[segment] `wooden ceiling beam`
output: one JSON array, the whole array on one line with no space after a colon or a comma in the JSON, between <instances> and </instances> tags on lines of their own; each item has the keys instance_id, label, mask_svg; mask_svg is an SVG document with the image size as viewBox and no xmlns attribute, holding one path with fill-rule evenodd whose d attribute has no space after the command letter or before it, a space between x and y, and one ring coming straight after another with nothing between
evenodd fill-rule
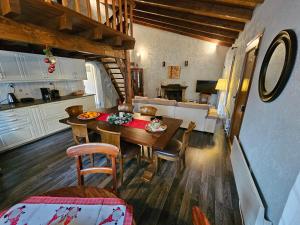
<instances>
[{"instance_id":1,"label":"wooden ceiling beam","mask_svg":"<svg viewBox=\"0 0 300 225\"><path fill-rule=\"evenodd\" d=\"M227 37L217 35L213 34L209 34L204 32L192 30L188 28L178 27L174 25L164 23L156 21L154 21L146 19L142 19L135 17L134 18L134 22L139 24L146 25L153 25L153 26L166 28L173 31L176 31L184 33L194 34L194 35L199 37L203 37L203 39L212 40L215 42L222 41L220 42L225 42L229 44L235 43L234 42L235 39Z\"/></svg>"},{"instance_id":2,"label":"wooden ceiling beam","mask_svg":"<svg viewBox=\"0 0 300 225\"><path fill-rule=\"evenodd\" d=\"M136 0L137 3L141 4L150 5L156 7L168 9L176 11L190 13L198 15L214 17L216 18L235 21L242 22L248 22L252 17L253 10L245 8L228 6L226 5L217 4L210 2L197 1L177 0L176 1L170 0Z\"/></svg>"},{"instance_id":3,"label":"wooden ceiling beam","mask_svg":"<svg viewBox=\"0 0 300 225\"><path fill-rule=\"evenodd\" d=\"M176 19L189 22L217 28L235 31L239 32L243 31L245 24L241 22L231 21L215 18L197 15L184 12L173 11L171 10L160 8L155 8L151 6L143 4L137 4L137 6L134 10L134 14L138 11L147 13L155 15L163 16L169 18Z\"/></svg>"},{"instance_id":4,"label":"wooden ceiling beam","mask_svg":"<svg viewBox=\"0 0 300 225\"><path fill-rule=\"evenodd\" d=\"M199 1L203 1L219 4L229 5L234 6L244 7L253 9L259 4L263 3L265 1L263 0L197 0Z\"/></svg>"},{"instance_id":5,"label":"wooden ceiling beam","mask_svg":"<svg viewBox=\"0 0 300 225\"><path fill-rule=\"evenodd\" d=\"M232 43L224 42L219 40L213 39L203 36L197 35L193 33L190 33L186 31L183 31L176 29L171 28L166 26L162 26L150 23L148 23L144 21L134 20L134 23L141 25L166 31L170 32L175 33L186 36L201 40L217 44L218 45L229 47L233 46L232 45Z\"/></svg>"},{"instance_id":6,"label":"wooden ceiling beam","mask_svg":"<svg viewBox=\"0 0 300 225\"><path fill-rule=\"evenodd\" d=\"M125 58L124 51L119 50L115 50L111 47L103 44L88 40L85 38L79 36L71 35L38 26L37 25L20 23L0 16L0 39L4 40L21 42L44 46L47 45L54 48L64 49L64 50L90 53L95 55L104 56L114 57L119 58Z\"/></svg>"},{"instance_id":7,"label":"wooden ceiling beam","mask_svg":"<svg viewBox=\"0 0 300 225\"><path fill-rule=\"evenodd\" d=\"M192 30L200 31L211 34L214 34L227 37L233 38L237 38L239 34L238 32L226 30L218 28L214 28L185 21L165 17L158 15L154 15L143 12L136 11L134 14L135 17L141 19L147 19L164 23L174 25L180 27L187 28L187 27Z\"/></svg>"}]
</instances>

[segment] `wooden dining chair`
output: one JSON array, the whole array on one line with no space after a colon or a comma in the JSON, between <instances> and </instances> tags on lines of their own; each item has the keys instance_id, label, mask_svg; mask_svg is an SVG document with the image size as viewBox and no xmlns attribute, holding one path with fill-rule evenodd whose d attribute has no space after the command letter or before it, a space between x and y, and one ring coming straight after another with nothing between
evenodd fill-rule
<instances>
[{"instance_id":1,"label":"wooden dining chair","mask_svg":"<svg viewBox=\"0 0 300 225\"><path fill-rule=\"evenodd\" d=\"M123 183L124 167L124 162L126 158L131 158L136 157L138 166L140 165L140 152L141 148L139 145L127 142L121 141L121 133L104 130L98 127L97 128L101 136L101 142L104 143L110 144L116 146L120 149L120 153L118 158L120 162L120 178L121 184Z\"/></svg>"},{"instance_id":2,"label":"wooden dining chair","mask_svg":"<svg viewBox=\"0 0 300 225\"><path fill-rule=\"evenodd\" d=\"M118 105L118 111L120 112L133 113L133 107L134 109L133 105L129 104L120 104L122 105Z\"/></svg>"},{"instance_id":3,"label":"wooden dining chair","mask_svg":"<svg viewBox=\"0 0 300 225\"><path fill-rule=\"evenodd\" d=\"M76 105L68 107L64 110L68 113L69 117L75 117L83 113L83 105Z\"/></svg>"},{"instance_id":4,"label":"wooden dining chair","mask_svg":"<svg viewBox=\"0 0 300 225\"><path fill-rule=\"evenodd\" d=\"M210 223L206 216L205 215L201 210L199 207L194 206L192 209L192 219L193 225L210 225Z\"/></svg>"},{"instance_id":5,"label":"wooden dining chair","mask_svg":"<svg viewBox=\"0 0 300 225\"><path fill-rule=\"evenodd\" d=\"M71 126L72 130L73 139L76 145L87 143L90 143L90 140L87 127L87 124L82 124L71 122L68 119L67 123ZM94 158L93 154L90 155L90 158L91 164L94 165Z\"/></svg>"},{"instance_id":6,"label":"wooden dining chair","mask_svg":"<svg viewBox=\"0 0 300 225\"><path fill-rule=\"evenodd\" d=\"M67 155L70 157L74 157L76 161L77 169L78 182L78 186L83 186L84 184L84 175L100 173L108 174L112 175L113 181L113 190L116 194L117 193L117 189L116 160L119 154L119 148L113 145L108 144L104 143L88 143L70 147L67 150ZM83 168L82 157L84 155L88 155L97 154L103 154L111 160L111 167L108 166L104 167L97 167L93 166L88 168Z\"/></svg>"},{"instance_id":7,"label":"wooden dining chair","mask_svg":"<svg viewBox=\"0 0 300 225\"><path fill-rule=\"evenodd\" d=\"M152 106L141 106L140 109L140 114L142 115L151 116L155 116L157 111L157 108L156 108Z\"/></svg>"},{"instance_id":8,"label":"wooden dining chair","mask_svg":"<svg viewBox=\"0 0 300 225\"><path fill-rule=\"evenodd\" d=\"M190 136L193 130L196 126L195 122L190 122L188 127L186 131L184 133L182 138L182 142L176 139L172 139L167 145L164 149L153 149L154 153L154 159L156 172L158 171L159 163L159 159L162 159L170 161L175 161L177 165L177 174L179 173L181 169L181 165L182 165L184 169L186 165L185 160L185 153L189 143Z\"/></svg>"}]
</instances>

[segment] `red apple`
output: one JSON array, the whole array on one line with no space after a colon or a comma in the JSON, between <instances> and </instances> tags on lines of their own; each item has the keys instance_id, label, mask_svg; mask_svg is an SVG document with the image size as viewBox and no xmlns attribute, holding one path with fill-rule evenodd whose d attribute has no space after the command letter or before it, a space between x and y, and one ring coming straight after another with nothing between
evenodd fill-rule
<instances>
[{"instance_id":1,"label":"red apple","mask_svg":"<svg viewBox=\"0 0 300 225\"><path fill-rule=\"evenodd\" d=\"M44 58L44 62L46 63L50 63L50 62L49 58Z\"/></svg>"}]
</instances>

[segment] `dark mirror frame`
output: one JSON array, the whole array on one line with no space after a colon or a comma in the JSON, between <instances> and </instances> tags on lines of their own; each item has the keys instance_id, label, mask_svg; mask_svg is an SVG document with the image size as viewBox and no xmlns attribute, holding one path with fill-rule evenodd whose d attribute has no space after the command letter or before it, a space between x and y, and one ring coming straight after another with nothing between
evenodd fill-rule
<instances>
[{"instance_id":1,"label":"dark mirror frame","mask_svg":"<svg viewBox=\"0 0 300 225\"><path fill-rule=\"evenodd\" d=\"M294 66L296 58L297 52L297 38L296 33L292 30L283 30L275 37L267 51L263 61L259 77L259 95L262 101L266 102L270 102L276 99L280 95L284 88L289 78ZM265 87L265 80L268 67L273 54L277 47L280 43L284 43L286 48L286 53L284 65L279 79L273 90L267 91Z\"/></svg>"}]
</instances>

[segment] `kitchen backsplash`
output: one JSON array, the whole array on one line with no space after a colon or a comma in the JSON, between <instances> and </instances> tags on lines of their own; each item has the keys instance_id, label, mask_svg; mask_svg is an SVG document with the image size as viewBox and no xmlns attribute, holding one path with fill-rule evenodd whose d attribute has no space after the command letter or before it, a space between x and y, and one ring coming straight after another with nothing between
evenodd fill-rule
<instances>
[{"instance_id":1,"label":"kitchen backsplash","mask_svg":"<svg viewBox=\"0 0 300 225\"><path fill-rule=\"evenodd\" d=\"M65 81L43 82L38 82L18 83L14 83L15 89L15 94L18 99L26 97L32 97L36 99L40 99L42 98L40 88L46 88L55 89L59 90L61 96L69 95L73 92L80 90L84 90L84 86L83 81L77 80L67 80L69 81ZM10 85L6 83L1 83L0 86L0 100L1 104L6 104L7 102L8 101L1 102L7 98L7 93L11 92L14 90L8 86ZM50 84L52 83L53 85Z\"/></svg>"}]
</instances>

